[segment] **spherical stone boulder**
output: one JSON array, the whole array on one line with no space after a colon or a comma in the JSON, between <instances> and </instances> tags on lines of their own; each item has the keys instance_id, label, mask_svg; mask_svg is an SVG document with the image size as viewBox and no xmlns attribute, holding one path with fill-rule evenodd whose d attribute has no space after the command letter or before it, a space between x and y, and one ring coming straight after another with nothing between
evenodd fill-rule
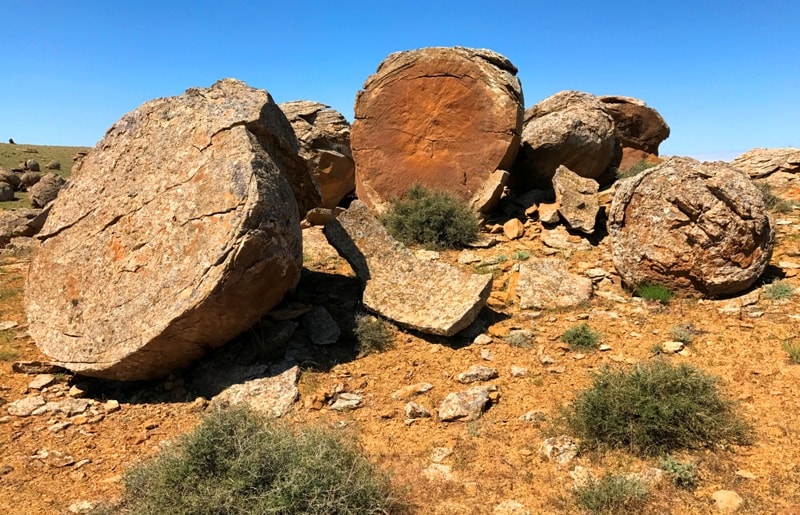
<instances>
[{"instance_id":1,"label":"spherical stone boulder","mask_svg":"<svg viewBox=\"0 0 800 515\"><path fill-rule=\"evenodd\" d=\"M640 150L658 157L660 143L670 136L670 128L659 113L643 101L635 98L622 96L600 96L599 99L603 104L606 110L614 121L617 139L622 147Z\"/></svg>"},{"instance_id":2,"label":"spherical stone boulder","mask_svg":"<svg viewBox=\"0 0 800 515\"><path fill-rule=\"evenodd\" d=\"M614 265L626 285L632 288L645 283L658 284L689 294L714 297L736 294L750 287L763 272L770 260L774 245L774 233L759 190L744 173L722 162L703 163L687 158L672 158L657 166L649 169L634 177L620 181L609 211L608 225Z\"/></svg>"},{"instance_id":3,"label":"spherical stone boulder","mask_svg":"<svg viewBox=\"0 0 800 515\"><path fill-rule=\"evenodd\" d=\"M355 119L351 131L351 144L356 167L356 195L373 212L383 212L395 199L402 197L415 182L431 190L443 191L474 205L476 197L496 198L486 194L487 184L505 180L506 174L495 174L495 170L508 170L518 150L523 110L523 95L516 68L507 58L490 50L438 47L393 53L381 63L376 73L367 79L356 98ZM490 203L479 206L486 212L493 207ZM502 189L502 184L492 184L490 190Z\"/></svg>"},{"instance_id":4,"label":"spherical stone boulder","mask_svg":"<svg viewBox=\"0 0 800 515\"><path fill-rule=\"evenodd\" d=\"M510 187L523 192L532 189L551 189L552 178L559 166L563 165L582 177L595 179L601 182L618 163L621 155L615 133L613 120L597 97L588 93L573 91L563 91L551 96L525 111L521 148L511 172Z\"/></svg>"},{"instance_id":5,"label":"spherical stone boulder","mask_svg":"<svg viewBox=\"0 0 800 515\"><path fill-rule=\"evenodd\" d=\"M340 113L321 103L308 101L293 101L279 104L295 132L300 146L300 155L311 164L314 176L320 188L322 199L321 208L334 209L344 197L355 189L355 166L350 148L350 124Z\"/></svg>"},{"instance_id":6,"label":"spherical stone boulder","mask_svg":"<svg viewBox=\"0 0 800 515\"><path fill-rule=\"evenodd\" d=\"M58 161L54 160L49 162L45 167L49 170L61 170L61 163Z\"/></svg>"},{"instance_id":7,"label":"spherical stone boulder","mask_svg":"<svg viewBox=\"0 0 800 515\"><path fill-rule=\"evenodd\" d=\"M11 185L14 190L18 189L20 185L20 174L18 174L2 168L0 168L0 181L5 182Z\"/></svg>"},{"instance_id":8,"label":"spherical stone boulder","mask_svg":"<svg viewBox=\"0 0 800 515\"><path fill-rule=\"evenodd\" d=\"M5 181L0 181L0 201L9 201L14 200L15 196L15 189L12 185Z\"/></svg>"},{"instance_id":9,"label":"spherical stone boulder","mask_svg":"<svg viewBox=\"0 0 800 515\"><path fill-rule=\"evenodd\" d=\"M40 167L39 163L35 160L31 159L29 159L25 161L25 169L28 170L37 172L40 171Z\"/></svg>"},{"instance_id":10,"label":"spherical stone boulder","mask_svg":"<svg viewBox=\"0 0 800 515\"><path fill-rule=\"evenodd\" d=\"M41 180L42 176L41 172L27 171L20 175L20 189L27 189L31 187Z\"/></svg>"},{"instance_id":11,"label":"spherical stone boulder","mask_svg":"<svg viewBox=\"0 0 800 515\"><path fill-rule=\"evenodd\" d=\"M56 363L80 374L118 380L154 379L186 365L250 327L298 283L302 262L302 245L297 195L302 202L320 201L306 163L298 155L297 143L289 123L267 92L227 78L206 89L192 88L180 96L149 101L120 119L89 152L53 204L31 261L26 293L29 330L38 347Z\"/></svg>"},{"instance_id":12,"label":"spherical stone boulder","mask_svg":"<svg viewBox=\"0 0 800 515\"><path fill-rule=\"evenodd\" d=\"M48 173L42 177L42 179L30 188L30 201L33 208L42 208L55 199L59 192L66 182L62 177L54 173Z\"/></svg>"}]
</instances>

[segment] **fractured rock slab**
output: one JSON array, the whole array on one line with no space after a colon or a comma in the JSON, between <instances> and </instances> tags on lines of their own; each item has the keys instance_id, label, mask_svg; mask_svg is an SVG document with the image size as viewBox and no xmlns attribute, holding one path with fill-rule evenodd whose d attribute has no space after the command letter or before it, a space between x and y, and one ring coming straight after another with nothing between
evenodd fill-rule
<instances>
[{"instance_id":1,"label":"fractured rock slab","mask_svg":"<svg viewBox=\"0 0 800 515\"><path fill-rule=\"evenodd\" d=\"M298 283L302 262L302 238L298 218L319 202L319 194L307 163L299 156L294 131L267 92L227 78L206 89L192 88L180 96L149 101L119 120L81 162L53 204L30 264L26 295L30 333L40 349L56 363L80 374L119 380L152 379L185 366L253 325Z\"/></svg>"},{"instance_id":2,"label":"fractured rock slab","mask_svg":"<svg viewBox=\"0 0 800 515\"><path fill-rule=\"evenodd\" d=\"M286 361L270 368L269 375L252 379L240 384L235 384L222 391L211 400L210 405L216 408L225 408L236 405L245 404L254 410L274 418L278 418L286 414L294 403L299 397L299 390L297 386L300 374L299 366L290 361Z\"/></svg>"},{"instance_id":3,"label":"fractured rock slab","mask_svg":"<svg viewBox=\"0 0 800 515\"><path fill-rule=\"evenodd\" d=\"M517 286L521 309L540 309L560 307L572 307L590 299L592 294L592 280L587 277L571 273L568 264L565 260L557 258L534 258L520 264L519 280Z\"/></svg>"},{"instance_id":4,"label":"fractured rock slab","mask_svg":"<svg viewBox=\"0 0 800 515\"><path fill-rule=\"evenodd\" d=\"M599 211L599 202L598 195L599 185L594 179L581 177L564 166L559 166L553 177L553 182L559 214L571 228L590 234L594 232L597 215Z\"/></svg>"},{"instance_id":5,"label":"fractured rock slab","mask_svg":"<svg viewBox=\"0 0 800 515\"><path fill-rule=\"evenodd\" d=\"M488 387L474 387L465 391L459 392L454 392L447 395L441 404L438 413L439 419L446 422L450 421L463 420L467 421L474 420L480 417L490 401Z\"/></svg>"},{"instance_id":6,"label":"fractured rock slab","mask_svg":"<svg viewBox=\"0 0 800 515\"><path fill-rule=\"evenodd\" d=\"M490 275L471 274L444 263L419 260L411 250L392 238L374 215L359 201L354 201L348 210L324 228L324 233L329 241L350 264L364 285L363 302L367 308L397 323L425 333L446 336L452 336L471 324L485 304L491 291L492 279Z\"/></svg>"}]
</instances>

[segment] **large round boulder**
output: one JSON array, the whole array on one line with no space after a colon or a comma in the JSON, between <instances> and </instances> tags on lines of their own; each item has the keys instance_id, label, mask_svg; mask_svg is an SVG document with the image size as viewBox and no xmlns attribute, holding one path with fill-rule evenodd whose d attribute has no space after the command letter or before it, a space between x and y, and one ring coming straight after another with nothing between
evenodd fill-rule
<instances>
[{"instance_id":1,"label":"large round boulder","mask_svg":"<svg viewBox=\"0 0 800 515\"><path fill-rule=\"evenodd\" d=\"M659 144L670 136L670 128L659 113L643 101L635 98L622 96L599 96L600 100L609 114L614 120L616 136L623 149L627 148L639 150L657 156L659 152Z\"/></svg>"},{"instance_id":2,"label":"large round boulder","mask_svg":"<svg viewBox=\"0 0 800 515\"><path fill-rule=\"evenodd\" d=\"M671 289L708 296L734 295L750 287L763 272L771 257L774 244L774 233L759 190L744 173L724 163L703 163L687 158L672 158L631 178L620 181L609 211L608 228L611 239L613 262L624 283L631 287L647 283L661 284Z\"/></svg>"},{"instance_id":3,"label":"large round boulder","mask_svg":"<svg viewBox=\"0 0 800 515\"><path fill-rule=\"evenodd\" d=\"M350 148L350 125L343 115L322 103L307 101L292 101L278 105L287 117L297 137L300 147L300 155L311 164L314 176L319 186L322 198L321 207L328 209L334 209L344 197L355 189L355 166Z\"/></svg>"},{"instance_id":4,"label":"large round boulder","mask_svg":"<svg viewBox=\"0 0 800 515\"><path fill-rule=\"evenodd\" d=\"M522 136L522 145L511 173L510 183L513 188L522 191L533 189L552 189L552 178L559 166L563 165L582 177L595 179L603 183L610 170L618 164L620 156L616 138L613 120L597 97L588 93L573 91L562 91L542 101L525 111Z\"/></svg>"},{"instance_id":5,"label":"large round boulder","mask_svg":"<svg viewBox=\"0 0 800 515\"><path fill-rule=\"evenodd\" d=\"M288 121L267 92L227 78L206 89L192 88L180 96L149 101L120 119L89 152L53 204L30 264L26 295L29 330L38 347L56 363L80 374L119 380L153 379L185 365L250 327L297 284L303 259L299 215L320 199L305 161L299 157L295 136Z\"/></svg>"},{"instance_id":6,"label":"large round boulder","mask_svg":"<svg viewBox=\"0 0 800 515\"><path fill-rule=\"evenodd\" d=\"M59 192L66 182L62 177L54 173L47 173L37 183L30 188L30 201L33 208L42 208L57 197Z\"/></svg>"},{"instance_id":7,"label":"large round boulder","mask_svg":"<svg viewBox=\"0 0 800 515\"><path fill-rule=\"evenodd\" d=\"M507 174L495 171L509 169L518 150L523 110L523 96L516 68L507 58L490 50L455 47L451 48L427 48L390 54L380 65L376 73L367 79L356 99L351 141L356 167L356 194L371 210L380 212L394 200L404 195L415 182L431 189L445 191L487 212L499 196L494 194L502 189Z\"/></svg>"}]
</instances>

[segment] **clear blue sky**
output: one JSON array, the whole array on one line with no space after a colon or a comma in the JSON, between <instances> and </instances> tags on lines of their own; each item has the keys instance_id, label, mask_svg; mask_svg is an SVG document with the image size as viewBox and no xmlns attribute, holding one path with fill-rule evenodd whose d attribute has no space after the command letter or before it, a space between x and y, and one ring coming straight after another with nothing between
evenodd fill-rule
<instances>
[{"instance_id":1,"label":"clear blue sky","mask_svg":"<svg viewBox=\"0 0 800 515\"><path fill-rule=\"evenodd\" d=\"M233 77L269 91L277 102L305 99L327 103L352 120L354 97L364 81L390 52L429 46L461 46L489 48L504 54L518 67L527 107L563 89L639 97L658 110L672 128L672 136L662 144L661 153L725 159L754 147L800 146L800 0L659 1L652 0L601 2L579 1L357 1L162 1L0 0L0 64L0 142L12 137L19 143L92 146L119 117L151 98L181 94L187 87L208 86L220 78Z\"/></svg>"}]
</instances>

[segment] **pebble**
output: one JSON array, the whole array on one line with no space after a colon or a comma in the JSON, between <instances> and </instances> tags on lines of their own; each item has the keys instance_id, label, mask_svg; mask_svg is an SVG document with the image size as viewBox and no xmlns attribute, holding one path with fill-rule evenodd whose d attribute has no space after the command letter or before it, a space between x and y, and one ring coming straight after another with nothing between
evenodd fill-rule
<instances>
[{"instance_id":1,"label":"pebble","mask_svg":"<svg viewBox=\"0 0 800 515\"><path fill-rule=\"evenodd\" d=\"M525 509L524 505L514 500L506 500L497 505L493 509L493 515L530 515L530 511Z\"/></svg>"},{"instance_id":2,"label":"pebble","mask_svg":"<svg viewBox=\"0 0 800 515\"><path fill-rule=\"evenodd\" d=\"M677 341L667 341L663 342L661 346L662 352L670 354L679 352L684 349L684 343Z\"/></svg>"},{"instance_id":3,"label":"pebble","mask_svg":"<svg viewBox=\"0 0 800 515\"><path fill-rule=\"evenodd\" d=\"M497 378L499 374L497 370L492 368L476 365L464 372L458 374L457 379L460 383L465 384L482 381L486 381Z\"/></svg>"},{"instance_id":4,"label":"pebble","mask_svg":"<svg viewBox=\"0 0 800 515\"><path fill-rule=\"evenodd\" d=\"M544 459L556 462L560 464L566 464L577 456L578 447L576 442L570 436L564 435L548 438L544 440L539 449L540 456Z\"/></svg>"},{"instance_id":5,"label":"pebble","mask_svg":"<svg viewBox=\"0 0 800 515\"><path fill-rule=\"evenodd\" d=\"M81 398L86 394L86 390L84 389L84 385L73 385L68 392L68 396L72 398Z\"/></svg>"},{"instance_id":6,"label":"pebble","mask_svg":"<svg viewBox=\"0 0 800 515\"><path fill-rule=\"evenodd\" d=\"M492 339L491 337L485 334L479 334L473 341L474 344L479 345L484 345L491 344L493 340Z\"/></svg>"},{"instance_id":7,"label":"pebble","mask_svg":"<svg viewBox=\"0 0 800 515\"><path fill-rule=\"evenodd\" d=\"M57 423L49 427L48 426L48 430L54 433L58 433L63 431L70 427L72 423L68 421L65 422Z\"/></svg>"},{"instance_id":8,"label":"pebble","mask_svg":"<svg viewBox=\"0 0 800 515\"><path fill-rule=\"evenodd\" d=\"M405 405L404 412L407 419L429 418L431 415L430 411L420 404L412 401L410 401Z\"/></svg>"},{"instance_id":9,"label":"pebble","mask_svg":"<svg viewBox=\"0 0 800 515\"><path fill-rule=\"evenodd\" d=\"M118 401L113 399L106 401L103 405L103 409L104 409L106 413L112 413L116 412L120 410L120 405Z\"/></svg>"},{"instance_id":10,"label":"pebble","mask_svg":"<svg viewBox=\"0 0 800 515\"><path fill-rule=\"evenodd\" d=\"M396 400L406 400L414 396L429 392L434 386L430 383L422 382L406 386L392 393L391 397Z\"/></svg>"},{"instance_id":11,"label":"pebble","mask_svg":"<svg viewBox=\"0 0 800 515\"><path fill-rule=\"evenodd\" d=\"M530 370L524 367L513 365L511 367L511 373L512 377L520 378L529 377L530 375Z\"/></svg>"},{"instance_id":12,"label":"pebble","mask_svg":"<svg viewBox=\"0 0 800 515\"><path fill-rule=\"evenodd\" d=\"M51 385L55 382L55 377L51 374L39 374L28 384L28 388L32 390L40 390L45 388Z\"/></svg>"},{"instance_id":13,"label":"pebble","mask_svg":"<svg viewBox=\"0 0 800 515\"><path fill-rule=\"evenodd\" d=\"M718 490L712 494L712 499L714 500L716 509L722 513L734 513L739 509L743 501L737 492L730 490Z\"/></svg>"},{"instance_id":14,"label":"pebble","mask_svg":"<svg viewBox=\"0 0 800 515\"><path fill-rule=\"evenodd\" d=\"M740 469L735 472L735 475L743 478L753 480L757 479L756 475L749 471Z\"/></svg>"},{"instance_id":15,"label":"pebble","mask_svg":"<svg viewBox=\"0 0 800 515\"><path fill-rule=\"evenodd\" d=\"M35 410L45 405L45 399L41 396L37 395L24 398L13 402L8 405L7 410L10 415L21 417L26 417L32 415Z\"/></svg>"},{"instance_id":16,"label":"pebble","mask_svg":"<svg viewBox=\"0 0 800 515\"><path fill-rule=\"evenodd\" d=\"M490 350L483 348L485 349L481 349L480 354L482 359L486 361L491 361L492 359L492 355Z\"/></svg>"},{"instance_id":17,"label":"pebble","mask_svg":"<svg viewBox=\"0 0 800 515\"><path fill-rule=\"evenodd\" d=\"M421 472L426 479L433 481L438 480L449 481L454 479L451 466L439 463L432 463Z\"/></svg>"},{"instance_id":18,"label":"pebble","mask_svg":"<svg viewBox=\"0 0 800 515\"><path fill-rule=\"evenodd\" d=\"M336 411L348 411L356 409L361 406L363 399L359 394L343 392L339 394L333 404L331 404L330 409Z\"/></svg>"}]
</instances>

